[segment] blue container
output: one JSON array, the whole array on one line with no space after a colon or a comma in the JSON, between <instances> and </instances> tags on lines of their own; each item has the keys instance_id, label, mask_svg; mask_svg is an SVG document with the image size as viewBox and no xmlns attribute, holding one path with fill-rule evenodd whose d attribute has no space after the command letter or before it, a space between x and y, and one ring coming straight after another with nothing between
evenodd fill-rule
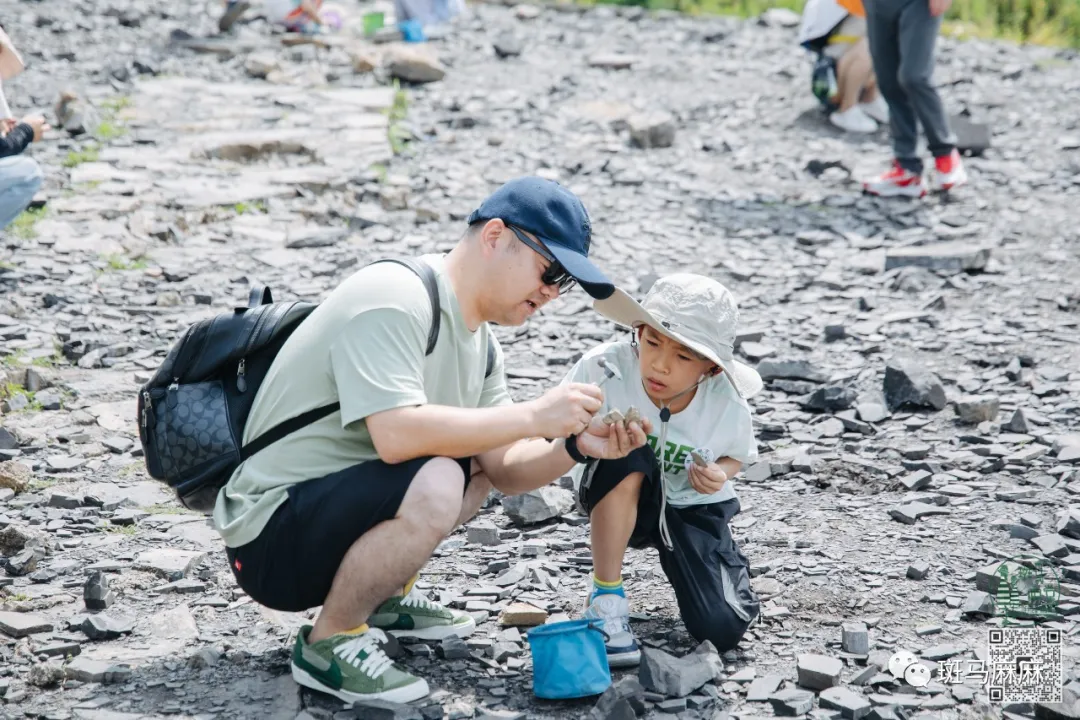
<instances>
[{"instance_id":1,"label":"blue container","mask_svg":"<svg viewBox=\"0 0 1080 720\"><path fill-rule=\"evenodd\" d=\"M424 42L426 38L424 33L423 26L419 20L415 19L410 19L398 23L398 27L401 32L405 42Z\"/></svg>"},{"instance_id":2,"label":"blue container","mask_svg":"<svg viewBox=\"0 0 1080 720\"><path fill-rule=\"evenodd\" d=\"M602 629L602 621L594 619L582 619L543 625L531 629L527 634L533 662L533 691L537 697L545 699L574 699L602 693L611 685L611 676L605 646L606 635Z\"/></svg>"}]
</instances>

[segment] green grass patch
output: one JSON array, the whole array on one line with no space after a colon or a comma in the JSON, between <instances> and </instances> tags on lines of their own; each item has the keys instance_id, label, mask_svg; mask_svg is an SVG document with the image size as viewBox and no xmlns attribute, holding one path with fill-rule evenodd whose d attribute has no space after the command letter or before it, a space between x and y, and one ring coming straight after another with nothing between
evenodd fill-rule
<instances>
[{"instance_id":1,"label":"green grass patch","mask_svg":"<svg viewBox=\"0 0 1080 720\"><path fill-rule=\"evenodd\" d=\"M87 162L95 162L99 159L100 147L95 144L81 150L75 150L69 151L62 164L67 168L73 168Z\"/></svg>"},{"instance_id":2,"label":"green grass patch","mask_svg":"<svg viewBox=\"0 0 1080 720\"><path fill-rule=\"evenodd\" d=\"M8 231L16 237L23 239L31 239L37 236L35 226L38 221L44 217L47 211L45 207L35 209L28 209L21 213L10 225Z\"/></svg>"},{"instance_id":3,"label":"green grass patch","mask_svg":"<svg viewBox=\"0 0 1080 720\"><path fill-rule=\"evenodd\" d=\"M103 141L107 141L124 136L127 132L126 128L116 124L110 120L105 120L100 123L94 133L96 137Z\"/></svg>"},{"instance_id":4,"label":"green grass patch","mask_svg":"<svg viewBox=\"0 0 1080 720\"><path fill-rule=\"evenodd\" d=\"M386 111L388 118L388 140L394 155L399 155L404 152L406 143L410 136L409 132L404 128L402 124L406 117L408 108L408 100L406 92L401 87L399 82L396 78L393 83L394 91L393 103Z\"/></svg>"},{"instance_id":5,"label":"green grass patch","mask_svg":"<svg viewBox=\"0 0 1080 720\"><path fill-rule=\"evenodd\" d=\"M28 402L27 406L18 410L11 410L11 412L27 412L43 410L43 405L35 399L35 393L29 391L21 385L9 381L0 387L0 399L11 399L18 396L24 396Z\"/></svg>"},{"instance_id":6,"label":"green grass patch","mask_svg":"<svg viewBox=\"0 0 1080 720\"><path fill-rule=\"evenodd\" d=\"M130 96L123 95L107 98L100 103L100 108L113 114L117 113L132 106L133 103Z\"/></svg>"},{"instance_id":7,"label":"green grass patch","mask_svg":"<svg viewBox=\"0 0 1080 720\"><path fill-rule=\"evenodd\" d=\"M142 259L137 259L133 260L123 255L118 254L115 254L104 257L108 268L115 271L140 270L144 269L148 266L146 261Z\"/></svg>"},{"instance_id":8,"label":"green grass patch","mask_svg":"<svg viewBox=\"0 0 1080 720\"><path fill-rule=\"evenodd\" d=\"M261 200L256 200L250 203L244 202L239 202L234 205L234 210L238 216L253 212L257 212L265 214L268 210L266 203Z\"/></svg>"}]
</instances>

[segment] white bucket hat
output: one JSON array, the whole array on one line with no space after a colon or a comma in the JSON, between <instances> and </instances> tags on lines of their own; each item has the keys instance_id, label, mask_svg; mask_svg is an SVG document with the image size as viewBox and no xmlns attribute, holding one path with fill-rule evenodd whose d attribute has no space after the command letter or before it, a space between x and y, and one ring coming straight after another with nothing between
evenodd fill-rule
<instances>
[{"instance_id":1,"label":"white bucket hat","mask_svg":"<svg viewBox=\"0 0 1080 720\"><path fill-rule=\"evenodd\" d=\"M739 312L735 298L728 289L714 279L692 273L676 273L657 279L641 304L620 288L606 299L594 301L594 310L618 324L633 329L645 325L682 344L718 365L741 397L748 398L758 393L763 386L759 372L736 360L733 355Z\"/></svg>"},{"instance_id":2,"label":"white bucket hat","mask_svg":"<svg viewBox=\"0 0 1080 720\"><path fill-rule=\"evenodd\" d=\"M23 60L4 30L0 27L0 80L7 80L22 72L25 67Z\"/></svg>"}]
</instances>

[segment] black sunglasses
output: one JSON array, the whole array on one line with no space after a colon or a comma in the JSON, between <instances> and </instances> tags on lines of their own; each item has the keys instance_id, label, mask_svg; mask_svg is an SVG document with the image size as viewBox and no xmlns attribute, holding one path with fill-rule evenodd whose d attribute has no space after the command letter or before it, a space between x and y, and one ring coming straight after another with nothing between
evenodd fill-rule
<instances>
[{"instance_id":1,"label":"black sunglasses","mask_svg":"<svg viewBox=\"0 0 1080 720\"><path fill-rule=\"evenodd\" d=\"M559 287L560 292L564 292L573 286L575 280L549 251L541 245L533 241L519 229L511 225L507 225L514 233L521 242L537 253L549 263L541 277L541 282L546 285Z\"/></svg>"}]
</instances>

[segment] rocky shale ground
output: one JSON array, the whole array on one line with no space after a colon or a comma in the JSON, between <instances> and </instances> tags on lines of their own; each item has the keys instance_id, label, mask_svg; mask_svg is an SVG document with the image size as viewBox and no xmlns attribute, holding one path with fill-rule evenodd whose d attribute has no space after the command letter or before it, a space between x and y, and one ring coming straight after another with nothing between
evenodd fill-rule
<instances>
[{"instance_id":1,"label":"rocky shale ground","mask_svg":"<svg viewBox=\"0 0 1080 720\"><path fill-rule=\"evenodd\" d=\"M857 178L887 162L888 136L844 137L823 119L809 93L808 63L785 11L750 20L649 15L637 10L478 5L422 47L340 38L316 46L275 34L254 11L226 35L217 34L215 3L8 0L1 18L28 60L28 70L4 87L17 112L43 109L60 128L30 150L47 170L43 207L6 230L0 281L0 354L4 356L0 455L0 717L127 720L142 718L665 718L1078 718L1080 635L1080 119L1080 59L1070 51L942 40L937 78L949 109L991 127L992 148L967 162L973 183L948 197L886 202L861 196ZM734 289L744 313L738 353L768 379L753 405L763 459L736 479L744 510L733 523L762 601L762 615L739 648L718 659L688 637L653 551L630 551L625 573L636 632L649 650L642 670L616 671L617 688L604 701L544 702L533 698L528 623L576 616L591 579L587 528L558 484L531 497L492 501L469 526L446 538L419 585L434 598L474 613L480 628L465 642L401 644L391 650L432 684L433 695L412 709L348 710L331 698L297 689L287 670L295 630L311 617L261 609L236 587L214 530L145 474L136 427L135 392L188 324L245 301L249 282L269 282L278 298L317 299L362 264L378 257L448 248L476 203L502 181L525 172L555 178L580 192L595 219L595 255L621 285L642 293L655 276L680 269L709 273ZM939 660L986 661L988 631L1003 624L997 568L1021 554L1058 579L1055 614L1039 623L1063 636L1065 704L993 703L976 678L957 685L937 675L919 689L888 673L888 657L905 649L936 672ZM575 290L522 328L501 328L514 397L528 400L556 382L583 350L616 334ZM68 88L79 100L53 107Z\"/></svg>"}]
</instances>

